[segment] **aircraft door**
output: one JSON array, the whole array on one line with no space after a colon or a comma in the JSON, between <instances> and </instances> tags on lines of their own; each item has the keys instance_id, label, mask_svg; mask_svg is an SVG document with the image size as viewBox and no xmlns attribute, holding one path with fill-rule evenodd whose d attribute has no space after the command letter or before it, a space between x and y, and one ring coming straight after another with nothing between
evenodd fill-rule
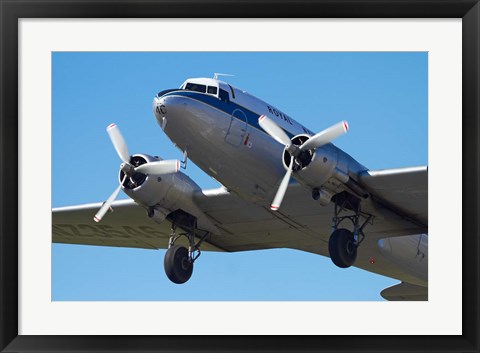
<instances>
[{"instance_id":1,"label":"aircraft door","mask_svg":"<svg viewBox=\"0 0 480 353\"><path fill-rule=\"evenodd\" d=\"M244 112L239 109L235 109L232 113L230 125L225 138L225 141L235 146L239 146L242 142L246 134L247 128L247 118Z\"/></svg>"}]
</instances>

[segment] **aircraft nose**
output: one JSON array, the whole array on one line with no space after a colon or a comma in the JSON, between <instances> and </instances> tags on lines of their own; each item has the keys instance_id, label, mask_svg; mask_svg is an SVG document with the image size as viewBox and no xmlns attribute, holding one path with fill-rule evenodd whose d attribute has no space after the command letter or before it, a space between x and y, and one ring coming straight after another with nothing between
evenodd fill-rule
<instances>
[{"instance_id":1,"label":"aircraft nose","mask_svg":"<svg viewBox=\"0 0 480 353\"><path fill-rule=\"evenodd\" d=\"M163 97L158 97L158 96L153 98L153 112L156 119L159 125L161 126L162 130L164 130L167 122L167 106L166 99Z\"/></svg>"},{"instance_id":2,"label":"aircraft nose","mask_svg":"<svg viewBox=\"0 0 480 353\"><path fill-rule=\"evenodd\" d=\"M166 99L163 97L154 97L153 104L153 108L155 115L164 115L167 113L166 108Z\"/></svg>"}]
</instances>

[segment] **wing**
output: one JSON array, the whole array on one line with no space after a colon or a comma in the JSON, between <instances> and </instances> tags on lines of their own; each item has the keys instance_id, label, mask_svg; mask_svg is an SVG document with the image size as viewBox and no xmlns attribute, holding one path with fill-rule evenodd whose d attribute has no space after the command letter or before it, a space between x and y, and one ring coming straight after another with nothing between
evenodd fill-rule
<instances>
[{"instance_id":1,"label":"wing","mask_svg":"<svg viewBox=\"0 0 480 353\"><path fill-rule=\"evenodd\" d=\"M263 205L248 203L221 189L202 191L196 195L195 202L223 233L214 237L219 246L229 251L237 251L287 247L327 255L326 246L332 230L333 205L322 206L312 199L310 191L297 183L291 183L287 192L281 209L275 212ZM428 180L427 167L376 171L368 171L360 175L360 181L372 195L371 199L362 206L362 210L374 216L373 223L367 225L365 232L375 242L382 238L397 236L428 233Z\"/></svg>"},{"instance_id":2,"label":"wing","mask_svg":"<svg viewBox=\"0 0 480 353\"><path fill-rule=\"evenodd\" d=\"M250 203L221 188L213 190L200 190L194 196L194 202L218 231L209 235L202 245L202 250L221 251L231 252L277 248L291 248L328 256L328 241L332 230L333 204L323 206L311 198L311 191L294 182L289 186L280 211L271 211L268 204ZM418 169L372 172L365 172L359 180L372 193L372 197L365 202L366 208L361 208L374 216L373 222L365 227L366 238L359 249L355 266L373 272L398 279L399 269L382 256L377 245L379 239L394 236L426 233L427 211L427 169ZM94 223L93 216L101 204L59 208L53 210L53 242L63 243L144 248L150 249L167 248L171 225L168 221L158 224L148 218L145 210L133 201L116 201L112 206L114 212L106 215L101 223ZM410 282L408 274L402 273L402 280ZM371 258L375 259L375 267L371 265ZM415 277L411 277L411 282L415 283ZM411 197L415 198L415 202L411 202Z\"/></svg>"},{"instance_id":3,"label":"wing","mask_svg":"<svg viewBox=\"0 0 480 353\"><path fill-rule=\"evenodd\" d=\"M222 188L197 192L193 200L219 230L219 234L212 234L208 240L212 250L238 251L274 248L292 248L327 255L326 246L331 230L333 211L333 205L322 206L311 198L310 191L294 182L289 187L281 210L274 212L264 205L246 202ZM53 236L53 242L80 244L145 248L164 248L171 231L169 221L158 224L147 218L146 211L132 200L115 201L112 207L114 211L99 223L95 223L92 217L102 203L52 209ZM428 220L427 211L427 167L364 172L360 177L360 181L380 201L371 205L366 209L377 217L366 229L367 234L376 239L401 235L425 233ZM396 212L384 212L385 207L395 208ZM404 219L411 215L412 220Z\"/></svg>"},{"instance_id":4,"label":"wing","mask_svg":"<svg viewBox=\"0 0 480 353\"><path fill-rule=\"evenodd\" d=\"M267 205L248 203L221 189L198 192L195 198L196 203L214 223L221 232L212 236L208 241L227 251L239 251L275 248L291 248L328 256L328 243L332 230L332 219L334 212L334 204L323 206L311 198L311 191L296 183L291 183L288 189L280 211L271 211ZM404 281L418 283L416 278L401 270L384 257L378 247L378 240L384 238L427 233L428 216L427 205L427 168L410 168L377 172L367 172L362 175L360 181L371 192L371 197L362 204L362 210L373 216L373 220L365 227L366 238L359 249L355 266L376 273L395 278L401 277ZM372 267L372 259L376 265Z\"/></svg>"},{"instance_id":5,"label":"wing","mask_svg":"<svg viewBox=\"0 0 480 353\"><path fill-rule=\"evenodd\" d=\"M79 206L56 208L52 210L52 242L57 243L139 248L152 249L167 248L169 235L171 234L171 226L169 222L158 224L148 218L145 209L139 206L132 200L123 200L112 203L113 211L105 216L101 223L93 222L93 216L103 203L90 204ZM223 251L205 242L201 250ZM179 244L188 244L183 240L179 239Z\"/></svg>"},{"instance_id":6,"label":"wing","mask_svg":"<svg viewBox=\"0 0 480 353\"><path fill-rule=\"evenodd\" d=\"M294 220L292 214L288 215L281 212L272 212L268 207L248 202L241 199L222 188L218 189L201 191L195 195L194 201L218 229L218 233L210 235L202 245L202 250L225 251L239 251L275 248L296 248L317 253L319 226L325 235L330 234L331 209L324 208L312 201L308 191L298 184L292 185L286 198L290 206L285 208L305 215L298 221ZM52 240L56 243L127 247L151 249L167 248L172 223L166 221L158 224L149 219L144 208L138 205L132 200L123 200L112 203L113 212L107 214L100 223L93 222L93 216L103 203L99 203L76 206L52 209ZM315 212L308 206L314 206Z\"/></svg>"},{"instance_id":7,"label":"wing","mask_svg":"<svg viewBox=\"0 0 480 353\"><path fill-rule=\"evenodd\" d=\"M360 175L360 182L375 196L401 212L422 224L428 225L428 167L423 167L392 169L375 171L366 171Z\"/></svg>"}]
</instances>

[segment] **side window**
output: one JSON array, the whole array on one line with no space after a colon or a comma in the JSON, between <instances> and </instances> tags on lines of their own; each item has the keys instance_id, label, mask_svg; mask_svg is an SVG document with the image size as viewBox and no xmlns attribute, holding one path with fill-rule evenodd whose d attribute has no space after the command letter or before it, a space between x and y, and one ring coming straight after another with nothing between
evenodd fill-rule
<instances>
[{"instance_id":1,"label":"side window","mask_svg":"<svg viewBox=\"0 0 480 353\"><path fill-rule=\"evenodd\" d=\"M208 86L207 93L217 95L217 87L212 86Z\"/></svg>"},{"instance_id":2,"label":"side window","mask_svg":"<svg viewBox=\"0 0 480 353\"><path fill-rule=\"evenodd\" d=\"M229 100L229 96L228 92L222 89L220 89L219 92L219 96L220 100L224 102L228 102Z\"/></svg>"}]
</instances>

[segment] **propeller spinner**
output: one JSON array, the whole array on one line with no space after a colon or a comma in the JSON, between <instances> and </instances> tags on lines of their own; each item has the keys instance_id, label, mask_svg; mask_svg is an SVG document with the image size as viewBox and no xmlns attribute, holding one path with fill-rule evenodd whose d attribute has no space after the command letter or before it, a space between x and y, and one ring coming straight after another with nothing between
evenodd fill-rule
<instances>
[{"instance_id":1,"label":"propeller spinner","mask_svg":"<svg viewBox=\"0 0 480 353\"><path fill-rule=\"evenodd\" d=\"M274 211L279 209L287 189L291 176L295 159L299 156L301 152L309 150L314 150L330 142L336 138L344 134L348 131L348 123L345 121L340 122L318 133L308 139L305 143L300 146L294 145L284 130L271 119L264 115L259 117L258 121L263 130L278 142L284 145L286 150L291 156L290 163L286 173L278 189L270 208Z\"/></svg>"},{"instance_id":2,"label":"propeller spinner","mask_svg":"<svg viewBox=\"0 0 480 353\"><path fill-rule=\"evenodd\" d=\"M120 184L103 204L94 217L94 222L99 222L103 217L120 192L122 186L127 178L131 177L136 173L140 173L148 175L153 174L158 175L174 173L178 172L180 168L180 160L165 160L146 163L136 167L130 163L130 155L125 141L117 125L115 124L110 124L107 128L107 132L117 153L122 161L120 168L124 173L124 177Z\"/></svg>"}]
</instances>

